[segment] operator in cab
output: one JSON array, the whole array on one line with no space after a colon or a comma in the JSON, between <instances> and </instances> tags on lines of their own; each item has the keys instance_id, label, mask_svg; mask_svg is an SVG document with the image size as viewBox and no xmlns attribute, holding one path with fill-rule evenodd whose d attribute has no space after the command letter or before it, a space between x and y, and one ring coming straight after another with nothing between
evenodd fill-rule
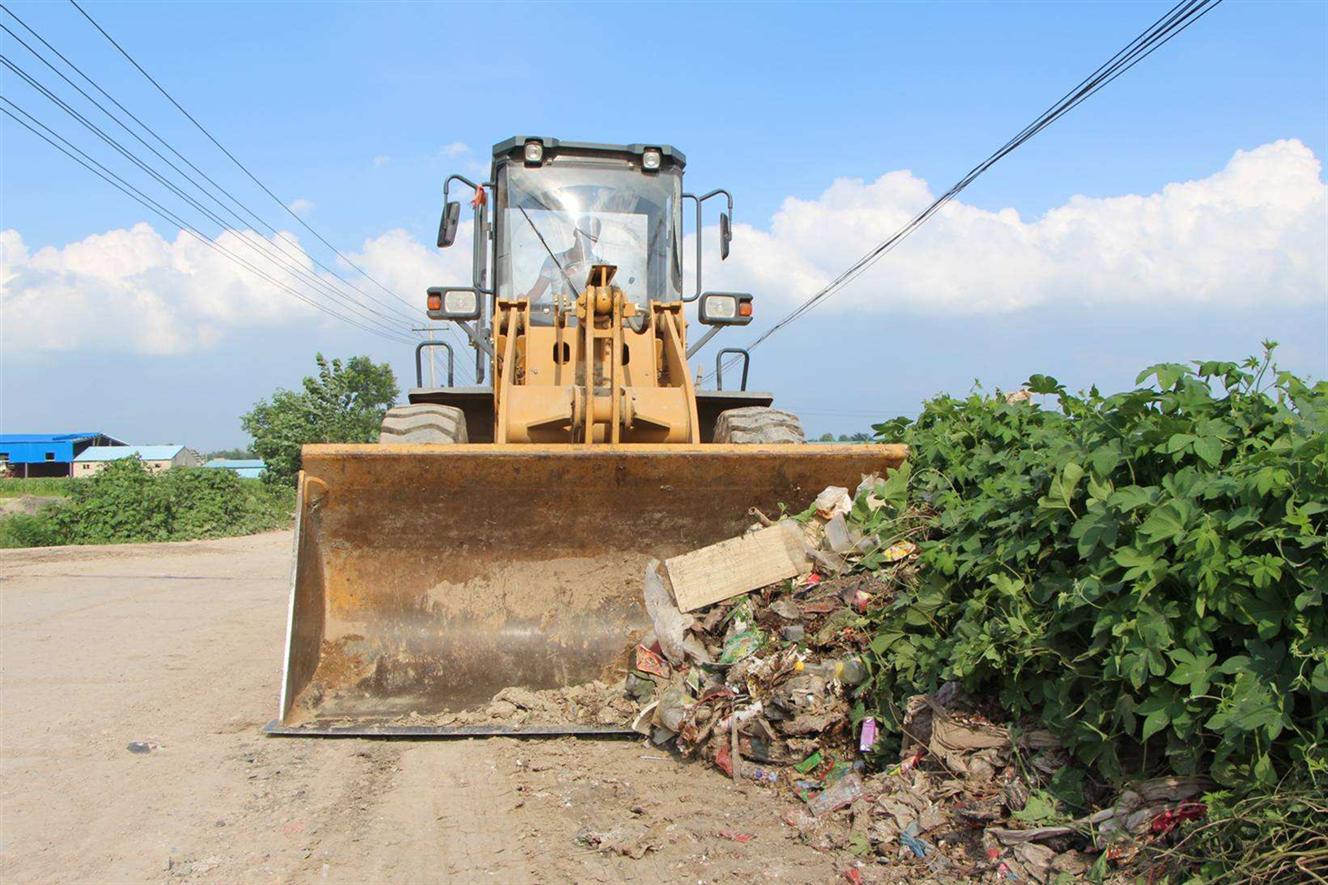
<instances>
[{"instance_id":1,"label":"operator in cab","mask_svg":"<svg viewBox=\"0 0 1328 885\"><path fill-rule=\"evenodd\" d=\"M585 286L592 265L602 263L596 251L601 232L600 219L589 216L582 216L576 220L571 247L561 252L553 253L546 257L538 277L526 296L532 304L543 301L568 306L572 304Z\"/></svg>"}]
</instances>

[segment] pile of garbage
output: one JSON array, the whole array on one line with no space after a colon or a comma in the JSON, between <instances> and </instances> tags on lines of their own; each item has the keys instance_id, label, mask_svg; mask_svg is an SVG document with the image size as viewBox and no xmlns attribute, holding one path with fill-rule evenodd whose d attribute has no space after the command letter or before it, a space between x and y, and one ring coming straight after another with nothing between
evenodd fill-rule
<instances>
[{"instance_id":1,"label":"pile of garbage","mask_svg":"<svg viewBox=\"0 0 1328 885\"><path fill-rule=\"evenodd\" d=\"M860 858L844 873L850 881L872 881L879 867L869 861L918 863L917 876L950 881L972 877L1045 882L1087 875L1096 853L1111 848L1114 860L1128 860L1125 845L1164 835L1204 811L1197 799L1212 784L1201 778L1163 778L1136 786L1096 813L1072 815L1103 804L1050 731L1014 729L993 721L994 710L949 684L934 694L910 699L903 713L899 760L877 771L884 755L872 699L856 696L869 680L870 612L907 590L918 555L905 520L893 520L889 538L863 532L873 510L885 505L878 476L868 476L851 496L846 488L826 488L805 514L773 520L753 511L757 521L744 536L647 566L643 595L655 630L631 651L625 688L638 707L632 726L650 741L708 763L740 783L754 782L797 798L784 820L805 842L823 850L848 851Z\"/></svg>"}]
</instances>

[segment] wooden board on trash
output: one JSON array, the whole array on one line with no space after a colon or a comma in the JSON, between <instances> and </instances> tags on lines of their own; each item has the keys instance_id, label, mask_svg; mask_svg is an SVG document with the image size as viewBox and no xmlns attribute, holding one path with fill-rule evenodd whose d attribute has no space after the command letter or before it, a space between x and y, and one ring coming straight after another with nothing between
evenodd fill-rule
<instances>
[{"instance_id":1,"label":"wooden board on trash","mask_svg":"<svg viewBox=\"0 0 1328 885\"><path fill-rule=\"evenodd\" d=\"M797 575L806 570L799 540L790 536L789 531L779 526L770 526L751 533L670 558L665 561L677 605L681 612L688 612Z\"/></svg>"}]
</instances>

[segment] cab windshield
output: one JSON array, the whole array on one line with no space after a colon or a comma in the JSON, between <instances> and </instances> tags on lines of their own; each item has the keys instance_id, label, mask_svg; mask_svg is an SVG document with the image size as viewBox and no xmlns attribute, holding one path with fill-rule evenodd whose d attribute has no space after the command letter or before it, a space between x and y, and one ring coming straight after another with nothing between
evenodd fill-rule
<instances>
[{"instance_id":1,"label":"cab windshield","mask_svg":"<svg viewBox=\"0 0 1328 885\"><path fill-rule=\"evenodd\" d=\"M580 157L559 157L547 166L533 169L508 163L500 173L498 205L505 207L498 221L498 290L501 298L529 298L538 312L547 312L555 303L570 304L584 288L592 264L610 264L618 267L613 283L623 289L629 300L644 306L648 300L675 301L681 296L679 233L681 177L677 170L665 170L648 175L623 164Z\"/></svg>"}]
</instances>

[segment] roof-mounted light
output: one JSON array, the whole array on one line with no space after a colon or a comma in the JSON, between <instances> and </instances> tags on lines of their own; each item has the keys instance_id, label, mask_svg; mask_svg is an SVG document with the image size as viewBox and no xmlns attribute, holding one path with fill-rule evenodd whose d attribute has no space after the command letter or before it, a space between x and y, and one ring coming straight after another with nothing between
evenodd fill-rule
<instances>
[{"instance_id":1,"label":"roof-mounted light","mask_svg":"<svg viewBox=\"0 0 1328 885\"><path fill-rule=\"evenodd\" d=\"M642 155L642 166L645 171L657 171L661 168L662 158L660 150L651 148L644 151Z\"/></svg>"},{"instance_id":2,"label":"roof-mounted light","mask_svg":"<svg viewBox=\"0 0 1328 885\"><path fill-rule=\"evenodd\" d=\"M526 165L541 165L544 151L542 143L535 141L527 141L524 146L523 154Z\"/></svg>"}]
</instances>

